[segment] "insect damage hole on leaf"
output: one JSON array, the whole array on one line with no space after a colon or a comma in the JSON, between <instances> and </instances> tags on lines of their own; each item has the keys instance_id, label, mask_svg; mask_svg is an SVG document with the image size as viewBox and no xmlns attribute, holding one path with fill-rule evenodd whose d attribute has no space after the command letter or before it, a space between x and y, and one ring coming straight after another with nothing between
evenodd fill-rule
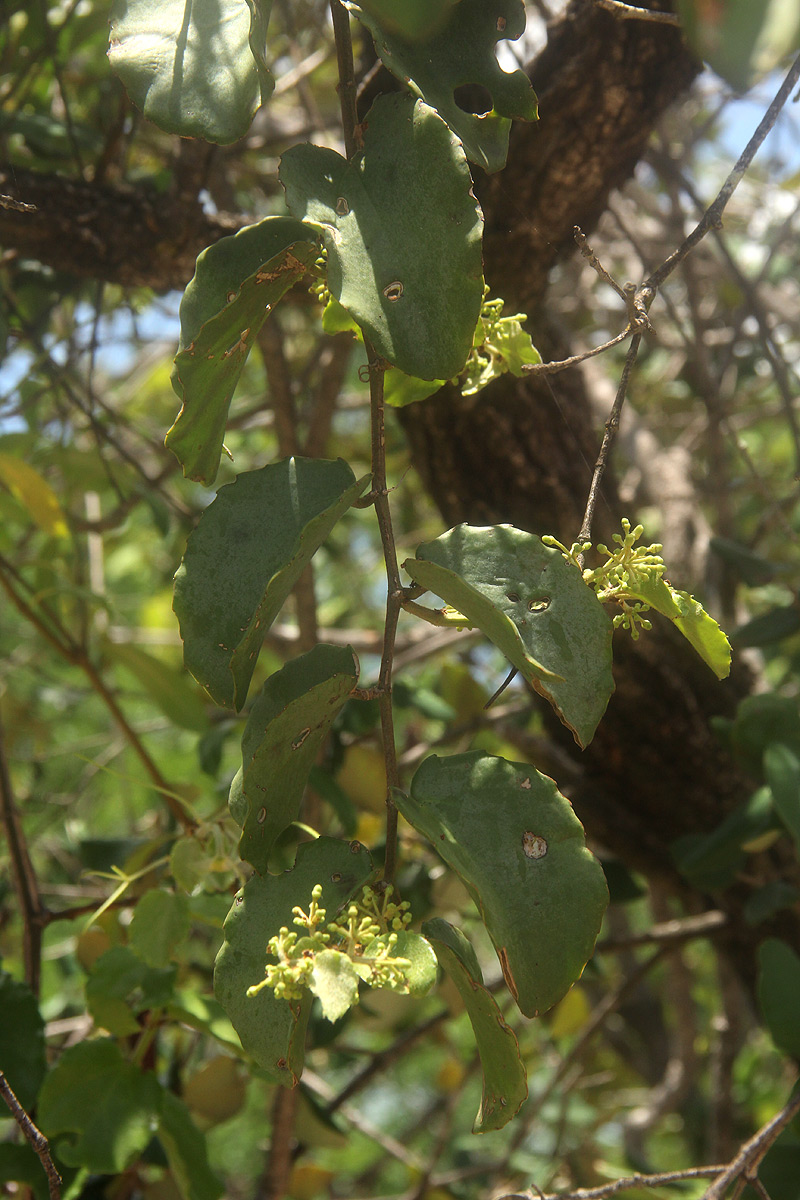
<instances>
[{"instance_id":1,"label":"insect damage hole on leaf","mask_svg":"<svg viewBox=\"0 0 800 1200\"><path fill-rule=\"evenodd\" d=\"M403 294L404 289L401 281L394 281L384 288L383 293L387 300L391 302L396 302Z\"/></svg>"}]
</instances>

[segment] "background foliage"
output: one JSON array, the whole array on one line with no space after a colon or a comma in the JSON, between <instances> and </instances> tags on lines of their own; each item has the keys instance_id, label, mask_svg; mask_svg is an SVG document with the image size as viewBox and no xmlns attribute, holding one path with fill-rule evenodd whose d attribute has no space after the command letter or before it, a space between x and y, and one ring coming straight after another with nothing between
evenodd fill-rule
<instances>
[{"instance_id":1,"label":"background foliage","mask_svg":"<svg viewBox=\"0 0 800 1200\"><path fill-rule=\"evenodd\" d=\"M306 1070L297 1089L281 1088L211 990L224 919L249 872L227 803L249 714L217 708L185 670L171 586L189 534L211 502L215 462L186 480L163 435L180 448L171 375L180 332L177 306L199 250L245 224L286 215L278 158L305 140L344 176L335 51L325 4L275 2L263 61L263 10L235 3L244 72L209 73L225 49L207 45L187 78L214 111L233 78L233 125L214 130L219 146L178 138L125 48L133 17L92 0L3 7L1 153L0 579L0 767L7 852L3 877L0 1067L49 1140L66 1194L162 1197L499 1196L530 1187L566 1193L631 1175L723 1163L790 1098L798 1045L800 778L797 569L798 385L797 118L787 109L715 231L682 264L654 305L597 521L607 541L622 509L663 542L671 582L698 595L731 633L737 659L731 683L699 685L660 629L617 647L617 694L642 677L637 722L606 716L589 759L553 728L545 703L519 680L485 710L508 665L502 653L470 631L434 630L402 613L393 668L397 755L403 788L426 759L420 786L405 802L398 884L450 977L426 996L372 990L334 1026L307 1004ZM447 754L467 767L478 751L549 773L574 803L605 872L612 900L594 957L570 993L542 1018L526 1020L513 1004L473 898L424 839L426 789ZM448 389L387 417L386 466L400 559L463 519L576 538L590 470L624 358L624 345L536 389L509 377L462 401L441 444L416 410L455 403ZM713 196L780 80L772 71L797 41L796 4L773 4L756 37L729 3L722 28L699 27L705 8L680 4L688 34L712 65L658 121L641 111L645 154L583 225L614 281L641 280L677 246ZM363 348L303 283L253 335L229 417L217 486L293 455L347 460L346 493L372 469ZM487 220L485 271L491 286L531 312L527 331L547 359L603 343L625 326L624 303L550 223L534 221L507 173L529 160L515 126L506 175L474 175ZM378 675L386 585L380 539L370 510L346 508L315 555L312 578L301 554L255 668L251 692L319 640L358 652L363 686ZM341 703L286 828L276 828L270 869L295 868L302 905L333 842L308 842L310 829L384 853L386 776L377 699ZM520 395L538 438L559 441L576 479L551 457L551 500L526 524L515 497L542 487L506 425L478 439L489 480L497 462L508 483L508 509L491 511L477 471L466 483L477 499L465 508L447 463L482 412L515 413ZM504 51L532 64L546 137L549 69L570 62L566 38L590 19L627 29L629 59L609 59L622 78L633 73L641 24L586 3L529 5L526 36ZM461 330L480 307L476 250L422 224L405 227L392 227L455 274L445 319ZM413 80L423 68L377 4L350 7L365 102L395 86L377 71L368 26ZM452 137L423 114L425 137L404 152L419 211L440 202L437 155L459 153ZM492 58L458 80L482 5L459 0L457 32L441 35L446 88L486 78L511 91ZM502 160L509 108L479 123L480 93L448 117L467 148L492 169ZM758 1170L761 1200L800 1195L800 1130L789 1124ZM42 1167L8 1119L0 1179L46 1196ZM530 1092L516 1120L497 1130L492 1099L515 1079L509 1029L517 1038ZM411 375L435 378L416 325L378 346ZM283 159L294 255L306 164L307 145ZM586 179L561 175L535 140L527 175L557 178L567 214ZM275 1002L292 1071L304 1027ZM695 778L701 804L673 787L675 761ZM384 335L370 295L357 313L371 339ZM153 5L173 38L183 6ZM244 906L253 912L272 878L255 876ZM508 37L522 34L521 6L507 4ZM382 111L389 127L406 101L392 97ZM442 917L464 930L478 951L474 958ZM547 289L534 296L538 243ZM177 359L178 390L189 387L187 359ZM516 108L532 105L526 90L507 99ZM491 256L503 240L512 266ZM272 929L248 948L258 958Z\"/></svg>"}]
</instances>

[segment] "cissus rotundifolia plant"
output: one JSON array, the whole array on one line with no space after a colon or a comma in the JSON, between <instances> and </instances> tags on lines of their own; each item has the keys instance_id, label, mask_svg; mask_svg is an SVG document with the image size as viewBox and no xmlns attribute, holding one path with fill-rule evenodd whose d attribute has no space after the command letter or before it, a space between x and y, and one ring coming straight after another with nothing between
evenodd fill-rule
<instances>
[{"instance_id":1,"label":"cissus rotundifolia plant","mask_svg":"<svg viewBox=\"0 0 800 1200\"><path fill-rule=\"evenodd\" d=\"M384 408L432 397L446 379L475 396L501 372L520 374L541 362L519 315L503 316L503 299L489 298L482 270L483 217L472 190L470 162L491 173L505 163L511 119L536 120L536 98L523 71L503 72L495 59L498 40L520 38L526 21L521 0L433 0L426 6L333 0L345 153L304 142L286 150L278 169L287 211L267 217L203 251L180 306L181 334L172 380L182 407L166 439L188 478L212 487L219 468L230 404L248 354L276 306L291 288L301 284L324 300L321 318L325 331L353 330L370 394L371 471L358 478L347 462L294 455L244 473L218 491L191 535L175 579L174 601L187 667L219 706L246 714L240 767L230 788L230 812L241 832L238 852L252 874L233 900L215 970L215 989L245 1048L268 1078L291 1087L301 1078L312 998L330 1022L343 1017L365 986L422 996L444 972L464 999L485 1075L476 1131L498 1129L515 1115L528 1090L518 1048L465 933L436 915L418 928L397 887L399 813L465 885L492 943L508 990L523 1014L533 1018L560 1001L591 957L608 899L604 871L586 845L582 826L554 781L528 765L478 751L425 758L406 787L397 767L392 701L395 632L401 609L429 622L478 629L556 712L581 747L590 743L612 693L612 628L621 624L637 637L651 608L671 619L721 678L731 656L725 636L695 600L667 584L659 546L636 546L642 530L627 523L599 566L583 568L589 540L569 547L506 525L451 528L398 565L386 474ZM266 65L268 4L227 5L235 19L203 32L192 9L181 32L164 37L156 60L147 52L148 4L119 5L112 20L111 60L143 113L168 131L225 143L241 136L274 84ZM319 643L269 676L254 698L249 689L265 635L334 526L352 506L373 507L385 559L388 595L378 680L365 683L353 648ZM274 873L276 846L287 827L300 819L306 784L332 726L348 702L378 701L387 779L383 862L360 843L317 834L298 847L292 869ZM378 97L362 121L355 114L350 18L360 22L404 90ZM492 97L484 116L464 111L453 100L465 72ZM225 75L208 70L209 58L235 64ZM428 593L445 607L419 602Z\"/></svg>"}]
</instances>

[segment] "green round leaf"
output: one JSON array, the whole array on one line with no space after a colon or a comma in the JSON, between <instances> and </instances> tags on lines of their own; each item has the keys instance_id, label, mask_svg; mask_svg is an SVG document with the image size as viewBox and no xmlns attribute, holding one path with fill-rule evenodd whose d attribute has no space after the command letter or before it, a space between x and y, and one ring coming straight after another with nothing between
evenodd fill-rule
<instances>
[{"instance_id":1,"label":"green round leaf","mask_svg":"<svg viewBox=\"0 0 800 1200\"><path fill-rule=\"evenodd\" d=\"M280 174L289 208L295 216L321 225L328 254L328 286L333 296L363 329L381 356L407 374L428 380L449 378L461 370L470 351L483 293L481 249L482 217L471 190L470 172L459 141L431 107L406 95L380 96L366 118L363 146L350 163L334 151L307 144L294 146L282 156Z\"/></svg>"},{"instance_id":2,"label":"green round leaf","mask_svg":"<svg viewBox=\"0 0 800 1200\"><path fill-rule=\"evenodd\" d=\"M26 983L13 979L7 972L0 972L0 1067L23 1108L29 1111L33 1107L46 1072L44 1022L40 1014L35 996ZM12 1117L11 1113L4 1101L0 1106L0 1117Z\"/></svg>"},{"instance_id":3,"label":"green round leaf","mask_svg":"<svg viewBox=\"0 0 800 1200\"><path fill-rule=\"evenodd\" d=\"M227 145L245 135L256 110L267 99L275 87L264 58L266 23L272 0L249 0L193 0L189 5L183 0L117 0L112 9L109 59L132 99L148 119L166 131Z\"/></svg>"},{"instance_id":4,"label":"green round leaf","mask_svg":"<svg viewBox=\"0 0 800 1200\"><path fill-rule=\"evenodd\" d=\"M273 1079L293 1087L303 1070L305 1033L310 1007L310 996L299 1003L277 999L268 987L248 998L247 989L263 980L268 957L267 942L284 926L293 929L293 907L300 906L307 912L313 888L319 883L322 887L320 905L326 909L330 921L372 874L372 861L362 844L321 838L299 846L295 868L280 875L253 876L236 896L224 927L225 941L216 959L214 983L216 997L226 1010L246 1050Z\"/></svg>"},{"instance_id":5,"label":"green round leaf","mask_svg":"<svg viewBox=\"0 0 800 1200\"><path fill-rule=\"evenodd\" d=\"M186 667L220 705L242 708L263 639L297 580L338 519L367 486L368 476L356 482L349 466L342 460L290 458L238 476L235 483L222 487L189 538L184 558L175 578L174 610L180 622Z\"/></svg>"},{"instance_id":6,"label":"green round leaf","mask_svg":"<svg viewBox=\"0 0 800 1200\"><path fill-rule=\"evenodd\" d=\"M514 763L476 751L445 758L433 756L424 761L413 778L410 797L396 793L396 803L403 816L430 840L445 862L460 876L475 901L494 944L508 987L524 1015L535 1016L554 1005L577 979L591 955L609 897L602 868L586 846L583 827L553 781L526 764Z\"/></svg>"},{"instance_id":7,"label":"green round leaf","mask_svg":"<svg viewBox=\"0 0 800 1200\"><path fill-rule=\"evenodd\" d=\"M270 217L212 245L201 253L180 305L181 337L172 375L172 385L183 405L166 438L166 444L181 462L186 476L211 485L218 471L230 403L245 361L268 314L286 292L305 272L319 251L312 229L289 217Z\"/></svg>"},{"instance_id":8,"label":"green round leaf","mask_svg":"<svg viewBox=\"0 0 800 1200\"><path fill-rule=\"evenodd\" d=\"M119 1049L110 1038L79 1043L65 1050L43 1085L38 1106L38 1125L49 1139L70 1135L57 1143L58 1154L67 1165L85 1167L98 1174L116 1174L125 1170L143 1151L151 1139L161 1108L162 1090L155 1076L125 1061Z\"/></svg>"},{"instance_id":9,"label":"green round leaf","mask_svg":"<svg viewBox=\"0 0 800 1200\"><path fill-rule=\"evenodd\" d=\"M517 40L525 30L525 12L522 0L459 0L446 23L434 26L427 38L414 37L402 29L396 29L375 0L345 3L371 30L378 54L389 69L433 107L461 139L467 156L488 172L499 171L506 163L511 118L533 120L537 118L537 98L524 71L505 72L500 66L495 53L499 40ZM480 112L473 112L469 105L473 98L480 103Z\"/></svg>"},{"instance_id":10,"label":"green round leaf","mask_svg":"<svg viewBox=\"0 0 800 1200\"><path fill-rule=\"evenodd\" d=\"M320 644L306 654L292 660L268 679L252 706L242 740L243 767L231 788L231 812L243 829L239 848L240 856L262 874L266 871L270 853L277 837L298 815L308 776L331 725L345 703L358 679L358 661L351 647L338 647Z\"/></svg>"},{"instance_id":11,"label":"green round leaf","mask_svg":"<svg viewBox=\"0 0 800 1200\"><path fill-rule=\"evenodd\" d=\"M611 670L612 621L578 572L558 551L545 546L538 537L506 525L483 527L459 525L430 543L419 546L416 557L402 563L411 578L446 601L491 639L528 681L550 704L581 746L589 744L614 688Z\"/></svg>"}]
</instances>

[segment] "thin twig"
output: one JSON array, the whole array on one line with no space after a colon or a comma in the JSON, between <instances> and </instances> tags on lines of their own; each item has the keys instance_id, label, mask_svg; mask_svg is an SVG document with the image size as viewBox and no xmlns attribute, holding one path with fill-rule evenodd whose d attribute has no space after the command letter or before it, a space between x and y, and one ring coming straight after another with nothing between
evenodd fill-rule
<instances>
[{"instance_id":1,"label":"thin twig","mask_svg":"<svg viewBox=\"0 0 800 1200\"><path fill-rule=\"evenodd\" d=\"M585 513L577 541L583 543L591 540L592 524L601 482L605 471L612 446L619 428L621 413L627 390L630 375L638 353L642 338L642 334L636 333L633 338L628 351L612 409L605 426L604 436L595 466L587 500Z\"/></svg>"},{"instance_id":2,"label":"thin twig","mask_svg":"<svg viewBox=\"0 0 800 1200\"><path fill-rule=\"evenodd\" d=\"M598 942L595 948L595 953L625 951L642 946L667 943L671 944L700 937L705 937L717 932L727 924L728 916L720 910L710 910L700 915L679 919L670 920L653 926L645 932L624 938L608 938Z\"/></svg>"},{"instance_id":3,"label":"thin twig","mask_svg":"<svg viewBox=\"0 0 800 1200\"><path fill-rule=\"evenodd\" d=\"M10 563L0 554L0 584L18 610L66 661L82 670L94 690L103 702L142 764L153 785L161 794L167 807L175 819L188 834L194 831L195 822L176 796L174 787L170 786L149 754L139 736L127 720L115 697L95 667L84 648L75 641L61 623L51 615L56 630L51 630L11 583L8 575L16 573Z\"/></svg>"},{"instance_id":4,"label":"thin twig","mask_svg":"<svg viewBox=\"0 0 800 1200\"><path fill-rule=\"evenodd\" d=\"M634 19L669 25L680 29L681 25L680 17L675 14L643 8L624 3L620 0L593 0L596 5L621 19Z\"/></svg>"},{"instance_id":5,"label":"thin twig","mask_svg":"<svg viewBox=\"0 0 800 1200\"><path fill-rule=\"evenodd\" d=\"M19 907L23 926L23 955L26 981L34 995L38 996L40 980L43 915L44 911L35 875L14 797L4 745L3 728L0 722L0 818L6 836L11 864L14 889Z\"/></svg>"},{"instance_id":6,"label":"thin twig","mask_svg":"<svg viewBox=\"0 0 800 1200\"><path fill-rule=\"evenodd\" d=\"M358 149L357 124L356 89L349 14L339 0L330 0L330 6L337 54L338 76L337 92L339 96L346 158L351 159Z\"/></svg>"},{"instance_id":7,"label":"thin twig","mask_svg":"<svg viewBox=\"0 0 800 1200\"><path fill-rule=\"evenodd\" d=\"M61 1192L61 1178L57 1171L50 1154L48 1141L31 1119L18 1100L14 1092L8 1083L5 1075L0 1069L0 1092L20 1129L38 1157L47 1175L50 1200L60 1200Z\"/></svg>"},{"instance_id":8,"label":"thin twig","mask_svg":"<svg viewBox=\"0 0 800 1200\"><path fill-rule=\"evenodd\" d=\"M558 373L571 367L579 364L588 359L603 353L627 339L633 331L631 326L627 325L623 331L607 342L599 346L561 360L544 363L524 364L522 368L527 374L549 375Z\"/></svg>"},{"instance_id":9,"label":"thin twig","mask_svg":"<svg viewBox=\"0 0 800 1200\"><path fill-rule=\"evenodd\" d=\"M722 215L734 191L744 175L767 134L775 123L780 112L800 78L800 55L793 64L777 93L739 159L725 181L716 198L707 209L693 231L685 238L683 242L648 278L640 291L653 295L686 256L702 239L711 228L720 228Z\"/></svg>"},{"instance_id":10,"label":"thin twig","mask_svg":"<svg viewBox=\"0 0 800 1200\"><path fill-rule=\"evenodd\" d=\"M449 1010L445 1008L402 1034L384 1050L372 1054L366 1064L345 1086L340 1092L331 1098L326 1110L329 1115L337 1111L354 1095L367 1086L372 1079L401 1058L416 1045L419 1040L449 1017Z\"/></svg>"},{"instance_id":11,"label":"thin twig","mask_svg":"<svg viewBox=\"0 0 800 1200\"><path fill-rule=\"evenodd\" d=\"M668 1172L649 1174L637 1174L592 1188L583 1188L561 1193L543 1193L536 1188L536 1200L603 1200L622 1191L638 1187L658 1187L693 1179L714 1178L725 1168L719 1165L711 1165ZM527 1192L506 1194L495 1200L534 1200L533 1190Z\"/></svg>"},{"instance_id":12,"label":"thin twig","mask_svg":"<svg viewBox=\"0 0 800 1200\"><path fill-rule=\"evenodd\" d=\"M372 495L381 539L387 577L387 597L382 654L378 682L380 688L379 709L387 782L386 805L387 816L384 879L390 883L394 881L397 858L397 831L398 815L394 800L394 790L399 787L392 703L392 680L394 652L398 620L405 595L399 571L387 488L385 443L384 366L366 334L364 340L369 376L371 420ZM345 149L348 159L358 150L356 96L349 16L339 0L330 0L336 45L339 76L339 91Z\"/></svg>"},{"instance_id":13,"label":"thin twig","mask_svg":"<svg viewBox=\"0 0 800 1200\"><path fill-rule=\"evenodd\" d=\"M800 1090L798 1090L779 1113L759 1129L756 1134L743 1144L738 1154L705 1192L702 1200L722 1200L729 1185L739 1178L755 1171L784 1128L789 1124L800 1111Z\"/></svg>"},{"instance_id":14,"label":"thin twig","mask_svg":"<svg viewBox=\"0 0 800 1200\"><path fill-rule=\"evenodd\" d=\"M287 1195L290 1174L293 1162L292 1148L295 1118L299 1093L297 1088L285 1088L279 1085L275 1090L271 1118L271 1133L269 1154L266 1169L257 1190L255 1200L280 1200Z\"/></svg>"}]
</instances>

